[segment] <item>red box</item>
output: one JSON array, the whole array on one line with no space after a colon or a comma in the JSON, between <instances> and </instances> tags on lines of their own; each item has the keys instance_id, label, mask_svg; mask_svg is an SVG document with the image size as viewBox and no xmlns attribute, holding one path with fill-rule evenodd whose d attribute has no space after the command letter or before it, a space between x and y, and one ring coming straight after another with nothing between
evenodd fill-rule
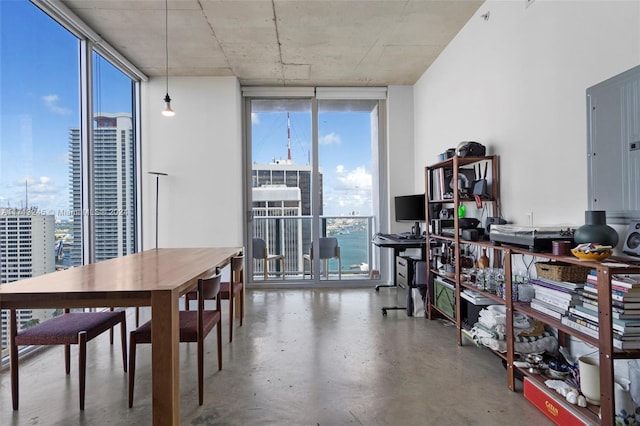
<instances>
[{"instance_id":1,"label":"red box","mask_svg":"<svg viewBox=\"0 0 640 426\"><path fill-rule=\"evenodd\" d=\"M562 426L585 426L598 425L598 423L588 418L582 413L578 411L578 407L569 403L559 394L553 390L526 377L524 378L524 389L523 393L525 397L529 401L557 425Z\"/></svg>"}]
</instances>

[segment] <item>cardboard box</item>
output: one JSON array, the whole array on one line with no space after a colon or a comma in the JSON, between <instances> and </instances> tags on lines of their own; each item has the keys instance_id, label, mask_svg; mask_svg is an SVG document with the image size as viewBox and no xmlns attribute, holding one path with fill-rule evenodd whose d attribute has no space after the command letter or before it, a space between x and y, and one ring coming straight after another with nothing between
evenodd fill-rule
<instances>
[{"instance_id":1,"label":"cardboard box","mask_svg":"<svg viewBox=\"0 0 640 426\"><path fill-rule=\"evenodd\" d=\"M456 315L455 292L455 287L451 284L439 278L435 278L434 281L435 305L437 308L446 314L455 319Z\"/></svg>"},{"instance_id":2,"label":"cardboard box","mask_svg":"<svg viewBox=\"0 0 640 426\"><path fill-rule=\"evenodd\" d=\"M552 389L547 388L544 384L538 383L525 376L524 383L524 388L523 392L526 399L528 400L557 425L562 426L594 426L600 424L594 420L590 419L586 415L581 412L582 409L569 403L559 394Z\"/></svg>"}]
</instances>

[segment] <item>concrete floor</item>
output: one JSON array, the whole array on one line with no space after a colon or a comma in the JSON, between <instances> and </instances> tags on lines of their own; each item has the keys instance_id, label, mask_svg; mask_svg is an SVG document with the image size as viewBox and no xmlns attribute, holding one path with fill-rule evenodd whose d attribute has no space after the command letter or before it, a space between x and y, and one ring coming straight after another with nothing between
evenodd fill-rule
<instances>
[{"instance_id":1,"label":"concrete floor","mask_svg":"<svg viewBox=\"0 0 640 426\"><path fill-rule=\"evenodd\" d=\"M215 369L215 336L207 338L207 357L204 405L198 406L197 395L195 345L181 344L181 416L183 425L542 425L552 424L519 393L507 389L505 372L500 360L488 351L471 345L456 346L455 329L445 322L407 317L404 311L390 311L386 318L381 315L381 306L396 305L396 289L381 289L378 294L372 289L247 290L245 326L235 328L233 343L229 344L227 322L223 326L223 371ZM118 343L110 347L107 333L88 344L89 369L85 412L78 410L76 351L72 352L72 375L65 377L62 347L53 347L23 361L20 368L20 410L12 411L9 372L5 368L0 376L0 425L129 425L149 424L151 419L150 374L150 353L148 345L139 345L134 408L127 408L127 380L122 368ZM130 314L129 328L134 325Z\"/></svg>"}]
</instances>

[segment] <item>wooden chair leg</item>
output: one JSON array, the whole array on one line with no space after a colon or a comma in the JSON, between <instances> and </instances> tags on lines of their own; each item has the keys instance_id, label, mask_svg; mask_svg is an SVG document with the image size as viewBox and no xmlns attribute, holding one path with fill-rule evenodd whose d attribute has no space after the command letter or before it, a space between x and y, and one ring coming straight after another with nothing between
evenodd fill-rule
<instances>
[{"instance_id":1,"label":"wooden chair leg","mask_svg":"<svg viewBox=\"0 0 640 426\"><path fill-rule=\"evenodd\" d=\"M135 372L136 364L136 343L133 337L131 335L129 345L129 355L128 388L128 396L129 408L132 408L133 403L134 387Z\"/></svg>"},{"instance_id":2,"label":"wooden chair leg","mask_svg":"<svg viewBox=\"0 0 640 426\"><path fill-rule=\"evenodd\" d=\"M233 326L234 306L233 285L232 281L229 284L229 342L232 342L233 334Z\"/></svg>"},{"instance_id":3,"label":"wooden chair leg","mask_svg":"<svg viewBox=\"0 0 640 426\"><path fill-rule=\"evenodd\" d=\"M65 345L65 370L67 375L71 374L70 373L70 345L66 344L68 345Z\"/></svg>"},{"instance_id":4,"label":"wooden chair leg","mask_svg":"<svg viewBox=\"0 0 640 426\"><path fill-rule=\"evenodd\" d=\"M87 333L84 331L79 333L78 338L79 364L78 370L79 378L79 400L80 410L84 410L85 402L86 376L86 355Z\"/></svg>"},{"instance_id":5,"label":"wooden chair leg","mask_svg":"<svg viewBox=\"0 0 640 426\"><path fill-rule=\"evenodd\" d=\"M199 405L202 406L203 404L203 392L204 374L204 370L203 366L204 362L204 337L201 335L198 336L197 348L198 376Z\"/></svg>"},{"instance_id":6,"label":"wooden chair leg","mask_svg":"<svg viewBox=\"0 0 640 426\"><path fill-rule=\"evenodd\" d=\"M219 321L216 326L217 330L217 344L218 366L219 372L222 368L222 338L221 321Z\"/></svg>"},{"instance_id":7,"label":"wooden chair leg","mask_svg":"<svg viewBox=\"0 0 640 426\"><path fill-rule=\"evenodd\" d=\"M121 326L121 344L122 356L124 372L126 373L127 371L127 356L126 337L127 333L126 328L126 317L122 319Z\"/></svg>"},{"instance_id":8,"label":"wooden chair leg","mask_svg":"<svg viewBox=\"0 0 640 426\"><path fill-rule=\"evenodd\" d=\"M139 307L136 307L135 314L135 322L136 328L139 327Z\"/></svg>"},{"instance_id":9,"label":"wooden chair leg","mask_svg":"<svg viewBox=\"0 0 640 426\"><path fill-rule=\"evenodd\" d=\"M114 332L113 327L109 329L110 339L110 344L113 345L114 339ZM113 312L114 310L114 308L112 307L110 307L110 311Z\"/></svg>"},{"instance_id":10,"label":"wooden chair leg","mask_svg":"<svg viewBox=\"0 0 640 426\"><path fill-rule=\"evenodd\" d=\"M240 326L244 325L243 324L244 310L244 302L245 304L244 295L244 284L241 292L240 293Z\"/></svg>"},{"instance_id":11,"label":"wooden chair leg","mask_svg":"<svg viewBox=\"0 0 640 426\"><path fill-rule=\"evenodd\" d=\"M18 368L18 348L14 341L17 334L17 328L16 313L15 309L10 309L10 361L11 381L12 401L14 410L18 410L19 400Z\"/></svg>"}]
</instances>

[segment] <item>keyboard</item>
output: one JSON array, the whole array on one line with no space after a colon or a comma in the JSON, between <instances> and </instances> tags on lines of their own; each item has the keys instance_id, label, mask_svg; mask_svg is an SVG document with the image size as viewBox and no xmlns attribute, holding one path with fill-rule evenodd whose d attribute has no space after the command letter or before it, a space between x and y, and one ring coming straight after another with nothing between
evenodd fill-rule
<instances>
[{"instance_id":1,"label":"keyboard","mask_svg":"<svg viewBox=\"0 0 640 426\"><path fill-rule=\"evenodd\" d=\"M379 237L392 240L423 240L426 238L423 236L417 237L412 233L401 233L387 234L379 233L375 236Z\"/></svg>"}]
</instances>

